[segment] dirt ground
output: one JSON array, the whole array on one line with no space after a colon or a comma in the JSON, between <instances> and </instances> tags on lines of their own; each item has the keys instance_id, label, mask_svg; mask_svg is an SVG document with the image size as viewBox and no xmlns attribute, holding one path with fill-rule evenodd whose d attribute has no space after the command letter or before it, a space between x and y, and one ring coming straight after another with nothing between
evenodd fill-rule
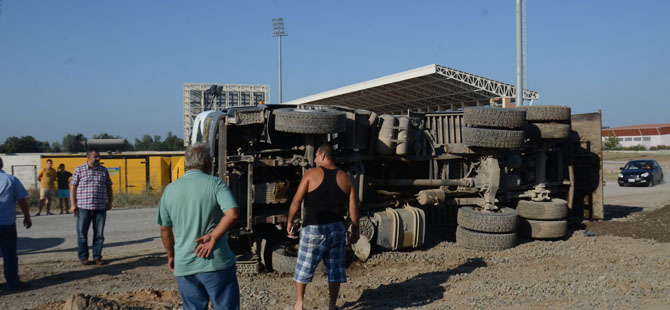
<instances>
[{"instance_id":1,"label":"dirt ground","mask_svg":"<svg viewBox=\"0 0 670 310\"><path fill-rule=\"evenodd\" d=\"M544 241L522 240L514 248L498 252L481 252L462 249L453 242L453 227L438 227L430 230L424 248L413 251L375 253L366 263L353 262L348 269L349 282L342 287L338 305L345 309L515 309L522 307L558 309L665 308L670 302L670 184L662 184L653 188L625 188L626 192L606 186L606 221L572 222L568 236L561 240ZM130 240L115 242L120 245L105 253L105 266L82 266L74 258L73 249L67 247L20 256L20 277L32 287L21 292L0 292L0 309L179 309L181 305L174 278L165 265L166 259L158 238L144 238L141 243ZM242 309L282 309L294 300L292 275L273 273L263 273L255 276L239 274ZM325 309L327 290L325 277L318 275L307 291L306 304L309 309Z\"/></svg>"}]
</instances>

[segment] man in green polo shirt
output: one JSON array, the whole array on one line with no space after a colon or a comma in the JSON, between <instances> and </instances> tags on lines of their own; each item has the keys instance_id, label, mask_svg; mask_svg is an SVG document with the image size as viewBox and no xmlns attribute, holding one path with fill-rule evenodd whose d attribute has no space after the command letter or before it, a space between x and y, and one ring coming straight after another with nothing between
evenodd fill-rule
<instances>
[{"instance_id":1,"label":"man in green polo shirt","mask_svg":"<svg viewBox=\"0 0 670 310\"><path fill-rule=\"evenodd\" d=\"M187 149L185 155L185 166L186 172L183 176L166 187L160 201L157 221L160 226L162 240L168 256L168 266L177 278L177 282L184 309L206 309L210 299L214 309L239 309L239 288L235 270L235 256L228 244L228 232L239 217L239 209L226 183L220 178L209 175L212 168L212 161L209 147L205 144L197 144Z\"/></svg>"}]
</instances>

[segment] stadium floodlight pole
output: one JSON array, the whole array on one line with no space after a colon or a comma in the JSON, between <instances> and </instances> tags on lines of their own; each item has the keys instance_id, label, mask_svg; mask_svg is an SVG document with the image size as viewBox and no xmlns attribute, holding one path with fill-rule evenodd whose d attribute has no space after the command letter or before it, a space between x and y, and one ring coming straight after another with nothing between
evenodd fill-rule
<instances>
[{"instance_id":1,"label":"stadium floodlight pole","mask_svg":"<svg viewBox=\"0 0 670 310\"><path fill-rule=\"evenodd\" d=\"M273 37L278 37L279 46L278 53L278 57L279 79L279 88L278 92L279 96L279 101L280 105L283 102L282 97L282 68L281 45L281 36L287 36L287 33L285 31L283 18L272 18L273 30Z\"/></svg>"},{"instance_id":2,"label":"stadium floodlight pole","mask_svg":"<svg viewBox=\"0 0 670 310\"><path fill-rule=\"evenodd\" d=\"M523 23L522 14L523 5L524 0L516 0L516 97L515 101L517 106L523 106L523 39L523 28L522 21Z\"/></svg>"}]
</instances>

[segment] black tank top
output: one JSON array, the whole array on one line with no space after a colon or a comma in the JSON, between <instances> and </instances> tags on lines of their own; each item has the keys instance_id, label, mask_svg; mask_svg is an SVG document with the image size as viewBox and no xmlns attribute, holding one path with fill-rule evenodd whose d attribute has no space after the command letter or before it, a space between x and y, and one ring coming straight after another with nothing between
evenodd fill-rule
<instances>
[{"instance_id":1,"label":"black tank top","mask_svg":"<svg viewBox=\"0 0 670 310\"><path fill-rule=\"evenodd\" d=\"M344 220L345 213L348 200L348 195L344 193L337 183L337 174L339 169L328 169L321 167L324 173L324 177L322 183L314 190L306 194L305 201L305 213L303 225L327 224Z\"/></svg>"}]
</instances>

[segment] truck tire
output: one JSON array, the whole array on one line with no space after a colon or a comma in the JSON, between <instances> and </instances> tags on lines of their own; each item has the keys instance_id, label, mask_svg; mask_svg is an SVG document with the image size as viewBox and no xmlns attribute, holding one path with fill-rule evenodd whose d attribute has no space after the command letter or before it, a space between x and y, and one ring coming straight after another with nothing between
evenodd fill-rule
<instances>
[{"instance_id":1,"label":"truck tire","mask_svg":"<svg viewBox=\"0 0 670 310\"><path fill-rule=\"evenodd\" d=\"M295 272L297 261L297 257L295 254L288 252L282 247L275 249L272 253L272 269L277 272L282 273L291 274ZM322 259L318 264L315 273L325 273L326 269Z\"/></svg>"},{"instance_id":2,"label":"truck tire","mask_svg":"<svg viewBox=\"0 0 670 310\"><path fill-rule=\"evenodd\" d=\"M571 112L571 108L567 106L541 105L539 106L528 106L520 107L518 108L526 111L526 120L529 122L549 122L553 121L562 122L566 122L570 120Z\"/></svg>"},{"instance_id":3,"label":"truck tire","mask_svg":"<svg viewBox=\"0 0 670 310\"><path fill-rule=\"evenodd\" d=\"M567 216L568 210L568 206L566 201L561 199L553 199L550 201L544 201L540 202L525 200L520 200L517 205L516 211L517 210L519 217L527 219L542 220L554 220L563 219Z\"/></svg>"},{"instance_id":4,"label":"truck tire","mask_svg":"<svg viewBox=\"0 0 670 310\"><path fill-rule=\"evenodd\" d=\"M516 244L516 232L496 234L477 232L458 226L456 230L456 242L458 245L468 249L486 251L496 251L511 248Z\"/></svg>"},{"instance_id":5,"label":"truck tire","mask_svg":"<svg viewBox=\"0 0 670 310\"><path fill-rule=\"evenodd\" d=\"M517 211L511 208L500 208L499 212L492 212L483 210L478 207L465 206L459 208L457 215L457 223L464 228L474 231L481 232L502 233L515 232L517 225L517 219L518 215Z\"/></svg>"},{"instance_id":6,"label":"truck tire","mask_svg":"<svg viewBox=\"0 0 670 310\"><path fill-rule=\"evenodd\" d=\"M312 134L326 134L342 132L346 131L346 115L342 112L334 110L299 110L292 108L285 108L272 111L275 117L274 122L274 126L275 130L289 133Z\"/></svg>"},{"instance_id":7,"label":"truck tire","mask_svg":"<svg viewBox=\"0 0 670 310\"><path fill-rule=\"evenodd\" d=\"M565 139L569 137L570 132L571 128L569 124L557 123L551 122L553 123L529 123L524 126L524 129L526 137L532 140L547 139Z\"/></svg>"},{"instance_id":8,"label":"truck tire","mask_svg":"<svg viewBox=\"0 0 670 310\"><path fill-rule=\"evenodd\" d=\"M472 147L495 148L507 149L508 148L520 148L524 142L524 132L520 130L506 130L492 129L468 127L462 127L462 133L463 143Z\"/></svg>"},{"instance_id":9,"label":"truck tire","mask_svg":"<svg viewBox=\"0 0 670 310\"><path fill-rule=\"evenodd\" d=\"M466 125L475 127L511 128L510 129L520 128L524 125L526 116L524 110L503 108L477 107L469 107L464 109L463 121Z\"/></svg>"},{"instance_id":10,"label":"truck tire","mask_svg":"<svg viewBox=\"0 0 670 310\"><path fill-rule=\"evenodd\" d=\"M567 228L567 221L565 220L546 221L540 220L534 220L521 218L519 221L519 227L518 231L520 236L536 239L550 239L561 238L565 236Z\"/></svg>"}]
</instances>

